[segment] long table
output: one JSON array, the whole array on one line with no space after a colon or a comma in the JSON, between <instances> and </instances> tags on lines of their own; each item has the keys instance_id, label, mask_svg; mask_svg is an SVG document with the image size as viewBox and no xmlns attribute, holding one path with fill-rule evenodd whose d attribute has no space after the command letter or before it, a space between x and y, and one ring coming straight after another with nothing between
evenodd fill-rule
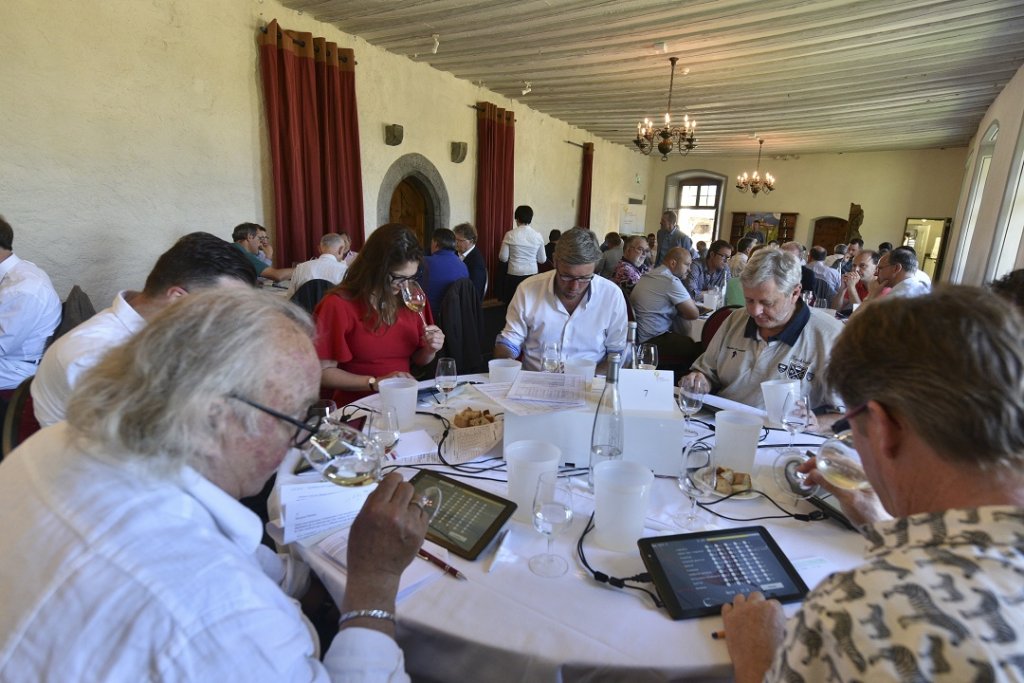
<instances>
[{"instance_id":1,"label":"long table","mask_svg":"<svg viewBox=\"0 0 1024 683\"><path fill-rule=\"evenodd\" d=\"M469 579L461 582L444 576L421 587L398 604L398 640L405 653L407 669L416 681L512 681L625 680L634 681L695 680L730 680L731 671L724 643L711 639L711 632L721 628L720 616L676 622L638 591L617 589L593 581L576 556L576 543L593 508L593 497L578 486L574 488L575 516L571 531L555 538L555 551L570 561L569 574L550 580L530 573L527 558L544 551L546 540L529 525L510 519L505 547L514 554L515 561L496 564L491 572L485 571L494 549L486 549L477 561L451 560ZM805 522L788 519L736 522L716 518L714 524L722 528L760 524L766 526L810 587L830 573L855 566L862 558L863 539L832 521ZM682 533L671 518L689 504L672 479L658 478L653 489L645 536ZM584 545L588 561L596 569L620 578L644 571L639 554L606 551L593 544L591 534ZM344 592L345 572L316 553L297 547L337 600ZM779 513L766 500L727 500L714 508L728 516L746 519ZM498 481L468 480L471 484L505 495L507 491L503 469L487 475ZM279 469L278 485L296 481L291 473L298 453L293 451ZM485 403L481 395L469 388L453 401L454 408ZM769 466L776 455L774 449L760 447L755 468ZM437 436L441 425L431 417L422 417L419 425ZM780 500L787 509L811 510L808 503ZM768 444L784 443L785 433L769 432ZM461 476L446 467L431 467L451 476ZM821 440L804 436L801 444ZM375 406L375 396L365 402Z\"/></svg>"}]
</instances>

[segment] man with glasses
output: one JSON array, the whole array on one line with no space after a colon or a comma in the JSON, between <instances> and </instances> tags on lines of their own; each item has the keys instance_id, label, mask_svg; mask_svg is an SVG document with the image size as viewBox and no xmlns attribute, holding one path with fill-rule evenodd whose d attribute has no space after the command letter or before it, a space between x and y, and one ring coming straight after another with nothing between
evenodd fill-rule
<instances>
[{"instance_id":1,"label":"man with glasses","mask_svg":"<svg viewBox=\"0 0 1024 683\"><path fill-rule=\"evenodd\" d=\"M813 484L823 486L839 500L847 517L858 527L866 542L865 562L855 569L829 575L810 592L787 624L780 605L756 592L723 607L726 643L735 667L735 681L1010 681L1024 678L1024 543L1024 317L981 288L948 287L933 294L914 298L887 298L852 317L834 348L826 376L850 408L848 415L853 440L870 488L838 489L824 479L812 460L801 467Z\"/></svg>"},{"instance_id":2,"label":"man with glasses","mask_svg":"<svg viewBox=\"0 0 1024 683\"><path fill-rule=\"evenodd\" d=\"M259 230L264 229L260 225L253 223L242 223L234 228L232 235L234 247L246 257L252 265L258 276L277 282L288 280L293 272L293 268L275 268L267 264L258 257L258 253L262 244L259 235Z\"/></svg>"},{"instance_id":3,"label":"man with glasses","mask_svg":"<svg viewBox=\"0 0 1024 683\"><path fill-rule=\"evenodd\" d=\"M704 291L714 290L718 291L725 285L730 275L728 262L732 255L732 248L727 240L715 240L709 247L706 259L698 261L693 264L685 281L686 287L693 299L702 298Z\"/></svg>"},{"instance_id":4,"label":"man with glasses","mask_svg":"<svg viewBox=\"0 0 1024 683\"><path fill-rule=\"evenodd\" d=\"M0 527L0 582L5 594L0 626L3 678L13 680L212 680L217 681L408 680L394 635L396 595L402 573L423 541L429 517L413 499L414 489L397 474L387 475L370 495L351 529L348 544L347 581L338 632L321 662L316 635L297 605L281 588L295 567L260 543L263 525L236 500L259 492L293 444L308 438L315 423L306 421L309 406L318 398L321 372L312 341L313 325L300 307L247 289L203 292L178 300L124 345L114 348L82 378L69 403L67 421L41 431L0 463L0 496L17 515L17 523ZM253 358L267 361L254 373Z\"/></svg>"},{"instance_id":5,"label":"man with glasses","mask_svg":"<svg viewBox=\"0 0 1024 683\"><path fill-rule=\"evenodd\" d=\"M611 279L625 291L629 291L649 269L648 257L650 253L647 240L640 234L627 238L622 257L616 266Z\"/></svg>"},{"instance_id":6,"label":"man with glasses","mask_svg":"<svg viewBox=\"0 0 1024 683\"><path fill-rule=\"evenodd\" d=\"M54 342L44 355L31 388L36 419L44 427L63 420L72 391L84 373L95 365L110 349L123 343L163 310L179 298L208 288L251 287L256 286L256 273L248 261L229 243L211 234L198 232L181 237L170 249L160 256L147 278L142 291L122 291L115 296L112 305L74 328Z\"/></svg>"},{"instance_id":7,"label":"man with glasses","mask_svg":"<svg viewBox=\"0 0 1024 683\"><path fill-rule=\"evenodd\" d=\"M578 359L602 363L609 352L621 352L625 348L627 321L625 301L620 289L609 280L595 276L595 265L602 255L592 231L575 228L564 233L558 242L554 254L554 270L531 277L521 284L508 307L505 327L496 340L494 358L520 358L526 370L540 371L544 345L553 342L559 345L563 360Z\"/></svg>"},{"instance_id":8,"label":"man with glasses","mask_svg":"<svg viewBox=\"0 0 1024 683\"><path fill-rule=\"evenodd\" d=\"M922 296L930 292L930 285L926 284L916 276L918 270L916 253L905 247L899 247L881 257L876 270L876 276L882 288L891 288L886 297L911 297Z\"/></svg>"}]
</instances>

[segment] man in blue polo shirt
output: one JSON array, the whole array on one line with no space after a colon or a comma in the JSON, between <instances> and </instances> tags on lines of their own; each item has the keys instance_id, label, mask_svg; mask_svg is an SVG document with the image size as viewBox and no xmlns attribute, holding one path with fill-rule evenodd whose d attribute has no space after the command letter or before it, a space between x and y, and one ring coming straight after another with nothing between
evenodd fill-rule
<instances>
[{"instance_id":1,"label":"man in blue polo shirt","mask_svg":"<svg viewBox=\"0 0 1024 683\"><path fill-rule=\"evenodd\" d=\"M234 228L232 237L235 247L241 251L253 266L258 276L277 282L291 279L293 268L276 268L269 266L259 258L258 253L261 246L259 231L265 229L254 223L242 223Z\"/></svg>"},{"instance_id":2,"label":"man in blue polo shirt","mask_svg":"<svg viewBox=\"0 0 1024 683\"><path fill-rule=\"evenodd\" d=\"M760 408L764 408L760 382L774 379L795 379L801 381L801 393L810 397L811 407L817 410L839 408L842 400L824 383L824 373L831 350L842 329L842 323L822 312L809 309L800 298L800 263L792 254L776 249L763 249L752 256L740 277L746 306L730 315L719 329L705 351L692 366L692 372L681 380L680 385L693 385L732 400Z\"/></svg>"}]
</instances>

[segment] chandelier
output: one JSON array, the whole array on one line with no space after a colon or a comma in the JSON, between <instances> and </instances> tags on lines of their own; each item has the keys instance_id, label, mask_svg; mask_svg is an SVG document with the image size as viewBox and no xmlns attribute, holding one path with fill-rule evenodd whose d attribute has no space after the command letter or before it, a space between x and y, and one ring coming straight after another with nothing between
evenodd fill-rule
<instances>
[{"instance_id":1,"label":"chandelier","mask_svg":"<svg viewBox=\"0 0 1024 683\"><path fill-rule=\"evenodd\" d=\"M763 179L759 176L759 170L761 155L764 139L759 137L759 148L756 169L751 178L745 173L737 178L736 188L741 192L746 192L749 190L753 196L757 196L761 192L767 195L774 189L775 179L770 173L766 172Z\"/></svg>"},{"instance_id":2,"label":"chandelier","mask_svg":"<svg viewBox=\"0 0 1024 683\"><path fill-rule=\"evenodd\" d=\"M686 155L696 147L695 134L696 121L684 116L682 127L672 127L671 122L671 107L674 82L674 74L678 57L670 57L671 69L670 85L667 110L664 116L664 126L656 129L650 119L645 119L637 124L637 134L634 143L643 154L649 155L655 147L662 156L662 160L666 161L673 148L677 147L680 154Z\"/></svg>"}]
</instances>

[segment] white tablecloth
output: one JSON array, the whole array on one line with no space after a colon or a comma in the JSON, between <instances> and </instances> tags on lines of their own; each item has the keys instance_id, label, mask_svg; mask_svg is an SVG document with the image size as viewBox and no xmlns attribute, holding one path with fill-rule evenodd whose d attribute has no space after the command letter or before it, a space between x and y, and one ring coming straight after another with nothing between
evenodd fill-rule
<instances>
[{"instance_id":1,"label":"white tablecloth","mask_svg":"<svg viewBox=\"0 0 1024 683\"><path fill-rule=\"evenodd\" d=\"M728 679L731 673L724 642L712 640L710 633L722 627L720 616L675 622L641 593L596 583L578 561L574 547L594 506L591 496L576 487L576 516L571 531L555 539L555 551L570 561L569 574L553 580L531 574L526 559L545 550L545 538L522 522L509 521L510 534L505 546L517 556L514 562L497 564L491 573L485 571L494 549L487 549L475 563L452 556L451 562L469 577L467 582L443 576L418 590L398 604L398 640L405 653L407 669L415 680L450 681L559 681L613 677L618 680L643 681ZM714 519L719 527L765 525L811 588L830 572L847 569L860 562L864 546L862 538L830 521L808 523L791 519L741 522ZM683 533L671 520L688 502L672 480L659 478L655 484L645 536ZM613 576L629 576L645 571L638 552L620 553L599 549L589 535L584 548L591 566ZM310 552L299 549L337 599L344 591L344 574L331 563ZM747 518L778 513L767 501L759 500L729 500L714 508L730 516ZM279 484L294 480L290 473L297 453L292 453L279 470ZM473 484L505 495L505 482L466 480ZM776 451L761 448L755 468L772 464ZM468 388L454 404L480 403L479 394ZM810 510L810 504L781 501L788 509ZM786 435L771 431L770 442L781 443ZM436 429L435 420L425 416L422 426ZM504 481L504 471L490 475ZM818 440L803 436L801 444Z\"/></svg>"}]
</instances>

